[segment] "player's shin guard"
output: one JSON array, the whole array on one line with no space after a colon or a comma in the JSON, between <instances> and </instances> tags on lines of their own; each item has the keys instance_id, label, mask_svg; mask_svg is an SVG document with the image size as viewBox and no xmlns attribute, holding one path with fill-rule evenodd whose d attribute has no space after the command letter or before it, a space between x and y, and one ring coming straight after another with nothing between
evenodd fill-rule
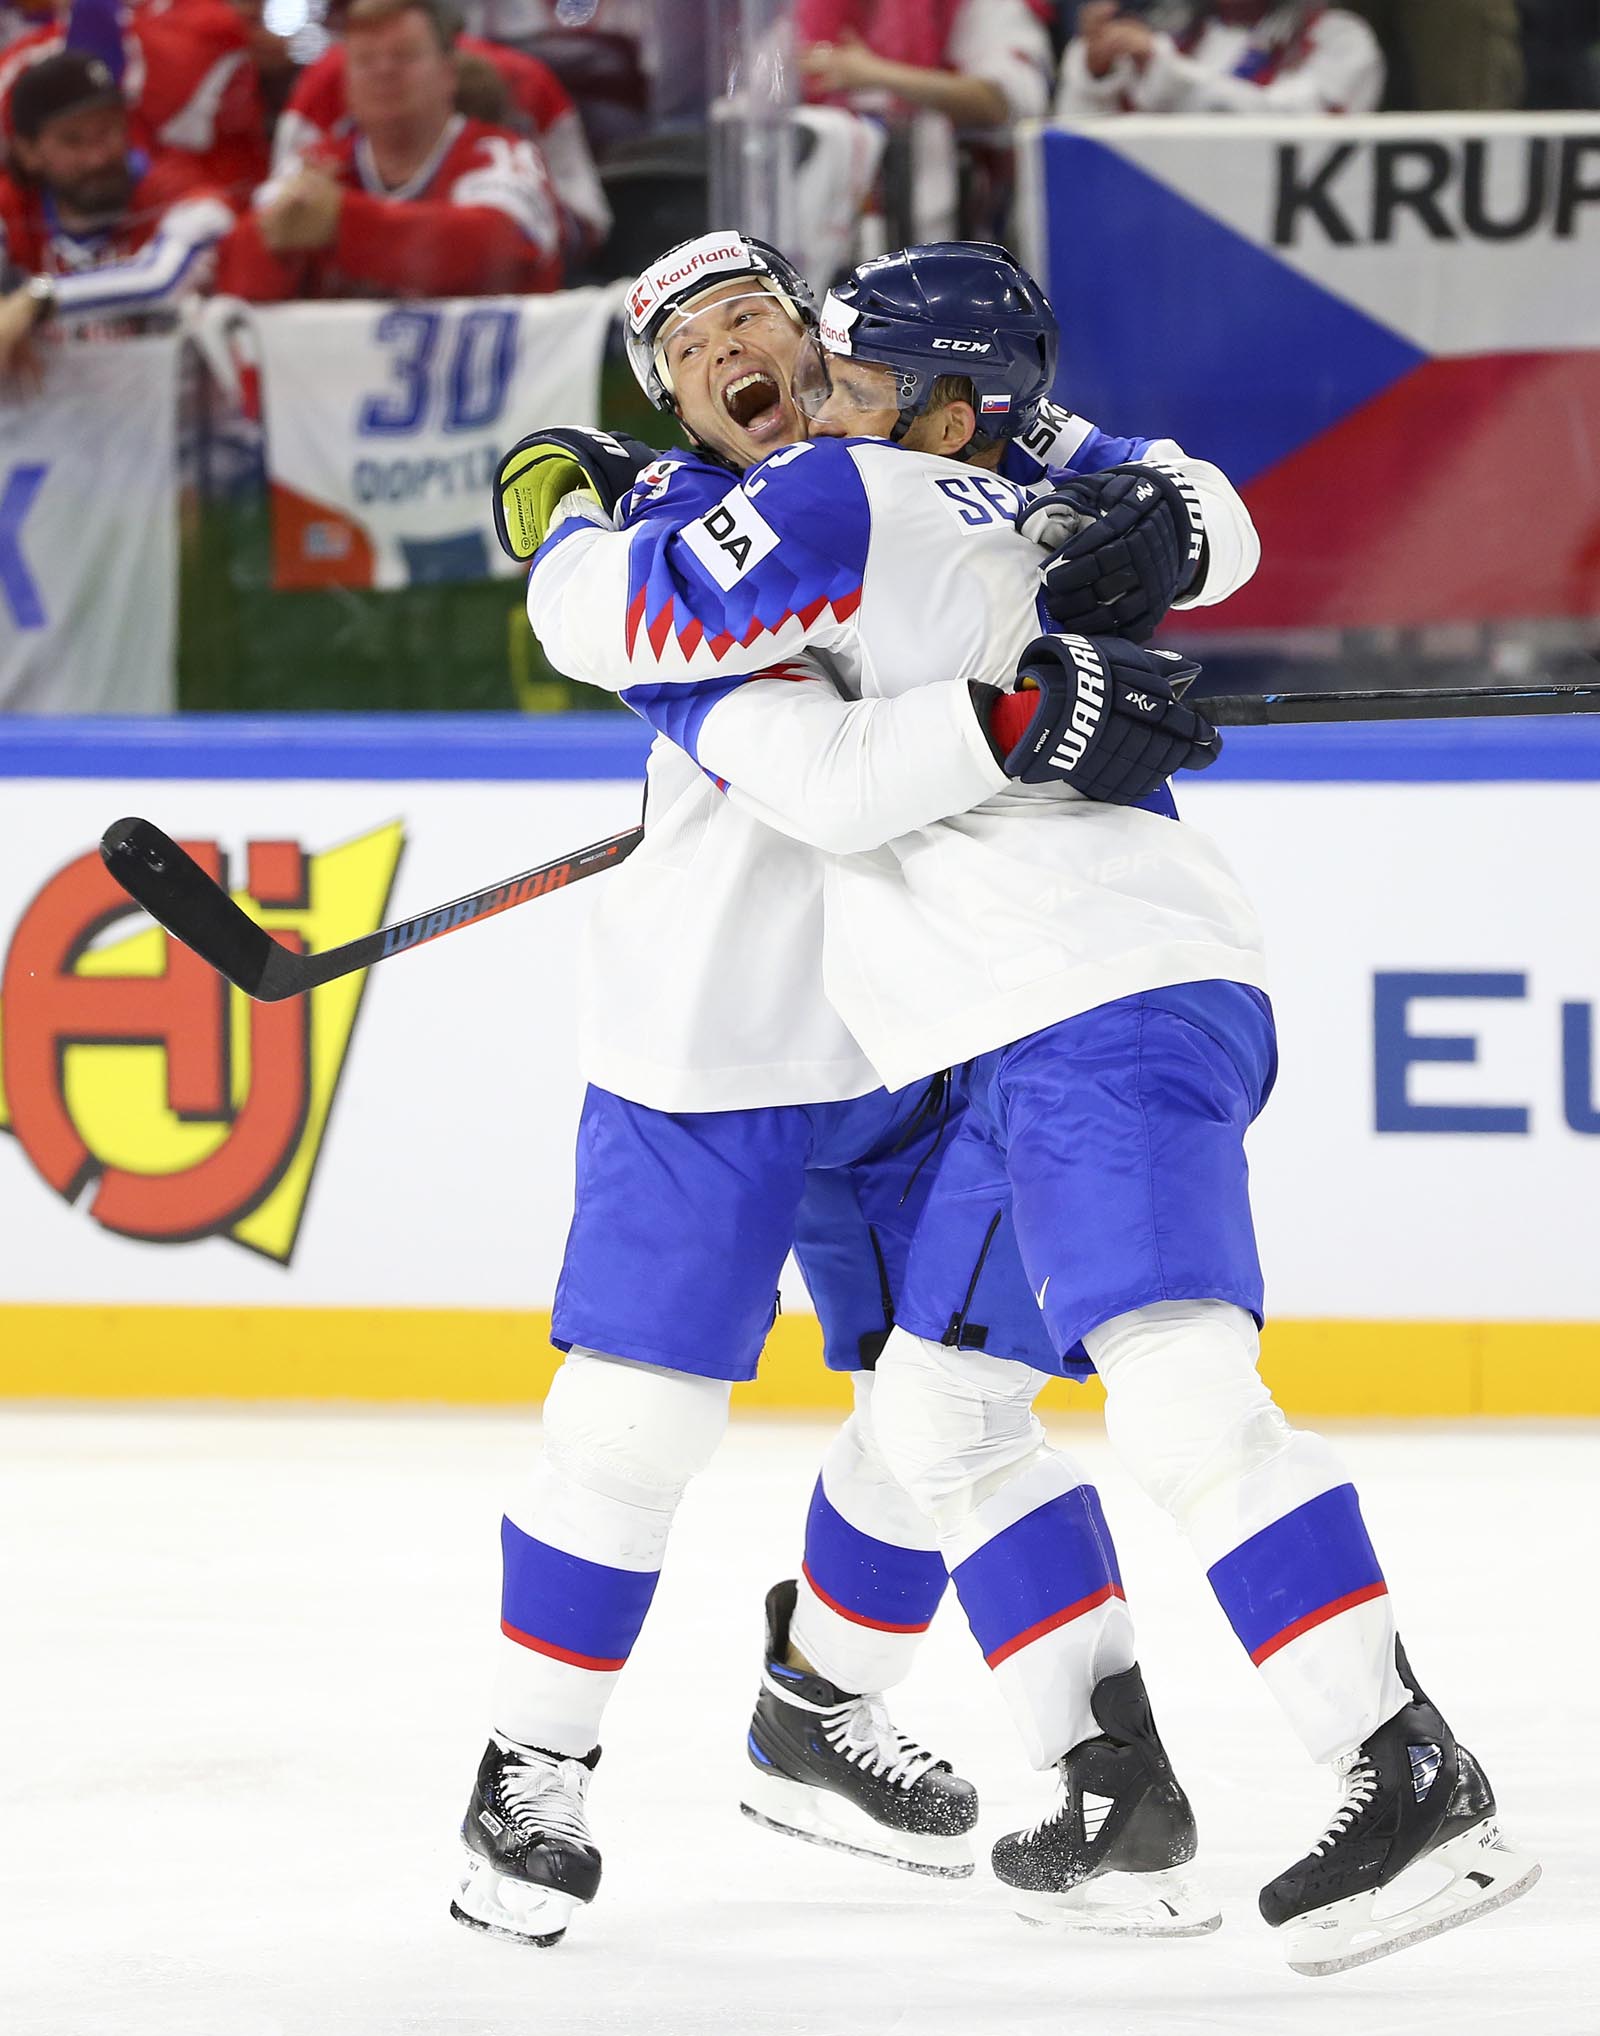
<instances>
[{"instance_id":1,"label":"player's shin guard","mask_svg":"<svg viewBox=\"0 0 1600 2036\"><path fill-rule=\"evenodd\" d=\"M854 1374L855 1411L828 1448L811 1501L805 1526L804 1551L790 1631L794 1650L822 1676L842 1690L882 1692L903 1680L947 1586L948 1576L931 1523L885 1464L871 1425L872 1373Z\"/></svg>"},{"instance_id":2,"label":"player's shin guard","mask_svg":"<svg viewBox=\"0 0 1600 2036\"><path fill-rule=\"evenodd\" d=\"M963 1609L1011 1712L1032 1763L1045 1768L1096 1731L1090 1697L1098 1680L1133 1666L1135 1647L1114 1549L1097 1496L1076 1463L1048 1445L1031 1409L1041 1378L1021 1364L943 1348L896 1330L879 1362L874 1421L888 1463L933 1523Z\"/></svg>"},{"instance_id":3,"label":"player's shin guard","mask_svg":"<svg viewBox=\"0 0 1600 2036\"><path fill-rule=\"evenodd\" d=\"M727 1385L574 1351L558 1373L544 1408L544 1450L530 1481L502 1523L502 1633L493 1716L494 1731L515 1743L582 1757L596 1745L603 1708L636 1640L653 1597L672 1520L688 1479L707 1462L726 1421Z\"/></svg>"},{"instance_id":4,"label":"player's shin guard","mask_svg":"<svg viewBox=\"0 0 1600 2036\"><path fill-rule=\"evenodd\" d=\"M1102 1678L1133 1667L1134 1636L1115 1551L1097 1493L1070 1458L1051 1450L975 1506L964 1525L946 1538L945 1553L963 1610L1034 1767L1045 1768L1097 1731L1091 1695Z\"/></svg>"},{"instance_id":5,"label":"player's shin guard","mask_svg":"<svg viewBox=\"0 0 1600 2036\"><path fill-rule=\"evenodd\" d=\"M1319 1437L1290 1429L1256 1373L1258 1346L1254 1324L1243 1310L1214 1302L1173 1302L1119 1317L1084 1338L1107 1389L1107 1430L1123 1461L1153 1499L1170 1513L1198 1554L1224 1613L1314 1760L1325 1761L1362 1741L1409 1700L1396 1668L1393 1608L1353 1488L1336 1453Z\"/></svg>"}]
</instances>

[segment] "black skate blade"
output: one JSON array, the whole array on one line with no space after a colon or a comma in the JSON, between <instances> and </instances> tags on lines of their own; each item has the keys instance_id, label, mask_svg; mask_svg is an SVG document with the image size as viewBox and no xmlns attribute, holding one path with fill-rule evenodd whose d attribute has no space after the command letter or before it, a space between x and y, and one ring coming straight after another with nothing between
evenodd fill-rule
<instances>
[{"instance_id":1,"label":"black skate blade","mask_svg":"<svg viewBox=\"0 0 1600 2036\"><path fill-rule=\"evenodd\" d=\"M544 1948L560 1943L566 1934L566 1926L550 1934L532 1936L490 1923L469 1914L452 1899L449 1911L451 1918L470 1930L504 1941L520 1945Z\"/></svg>"},{"instance_id":2,"label":"black skate blade","mask_svg":"<svg viewBox=\"0 0 1600 2036\"><path fill-rule=\"evenodd\" d=\"M906 1859L891 1853L853 1844L843 1839L806 1830L783 1823L741 1802L741 1813L763 1829L807 1843L903 1871L929 1877L958 1880L973 1877L976 1863L970 1860L943 1865Z\"/></svg>"}]
</instances>

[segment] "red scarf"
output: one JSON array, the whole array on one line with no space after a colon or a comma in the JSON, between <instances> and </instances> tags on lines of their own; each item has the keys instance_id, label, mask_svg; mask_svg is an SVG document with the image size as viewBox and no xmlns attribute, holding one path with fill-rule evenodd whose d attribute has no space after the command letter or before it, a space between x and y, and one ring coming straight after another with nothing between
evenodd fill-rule
<instances>
[{"instance_id":1,"label":"red scarf","mask_svg":"<svg viewBox=\"0 0 1600 2036\"><path fill-rule=\"evenodd\" d=\"M839 42L852 29L875 52L886 59L924 69L946 69L950 34L962 0L796 0L794 15L796 43L801 48L816 42Z\"/></svg>"}]
</instances>

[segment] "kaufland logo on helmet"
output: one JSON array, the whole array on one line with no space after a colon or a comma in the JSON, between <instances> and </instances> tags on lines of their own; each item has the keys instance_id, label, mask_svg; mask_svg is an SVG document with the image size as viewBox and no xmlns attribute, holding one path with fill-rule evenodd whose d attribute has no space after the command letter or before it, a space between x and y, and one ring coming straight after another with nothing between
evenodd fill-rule
<instances>
[{"instance_id":1,"label":"kaufland logo on helmet","mask_svg":"<svg viewBox=\"0 0 1600 2036\"><path fill-rule=\"evenodd\" d=\"M824 346L834 353L849 355L852 351L850 328L859 316L856 309L843 304L831 291L826 298L819 317L819 335Z\"/></svg>"},{"instance_id":2,"label":"kaufland logo on helmet","mask_svg":"<svg viewBox=\"0 0 1600 2036\"><path fill-rule=\"evenodd\" d=\"M643 327L655 306L663 299L681 291L681 286L702 274L710 275L721 269L749 270L751 256L744 240L738 235L709 235L691 243L680 252L644 272L629 295L630 318L636 331Z\"/></svg>"}]
</instances>

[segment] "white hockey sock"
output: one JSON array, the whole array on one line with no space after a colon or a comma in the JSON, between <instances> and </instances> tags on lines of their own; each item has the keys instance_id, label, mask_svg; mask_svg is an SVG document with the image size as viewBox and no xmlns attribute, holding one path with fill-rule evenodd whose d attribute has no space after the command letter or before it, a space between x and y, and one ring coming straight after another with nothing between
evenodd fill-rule
<instances>
[{"instance_id":1,"label":"white hockey sock","mask_svg":"<svg viewBox=\"0 0 1600 2036\"><path fill-rule=\"evenodd\" d=\"M1410 1699L1396 1667L1393 1607L1347 1473L1334 1451L1318 1436L1290 1428L1257 1374L1260 1342L1247 1312L1221 1302L1165 1302L1113 1319L1083 1339L1107 1390L1107 1432L1127 1468L1184 1532L1202 1563L1225 1615L1314 1760L1325 1761L1355 1746Z\"/></svg>"},{"instance_id":2,"label":"white hockey sock","mask_svg":"<svg viewBox=\"0 0 1600 2036\"><path fill-rule=\"evenodd\" d=\"M872 1428L873 1373L852 1374L856 1409L829 1447L811 1500L791 1640L802 1656L826 1679L849 1692L881 1692L904 1679L949 1580L931 1523L886 1465Z\"/></svg>"},{"instance_id":3,"label":"white hockey sock","mask_svg":"<svg viewBox=\"0 0 1600 2036\"><path fill-rule=\"evenodd\" d=\"M1048 1444L1030 1408L1043 1380L1026 1366L916 1339L897 1329L879 1362L876 1411L879 1439L890 1464L930 1515L965 1613L1034 1766L1045 1767L1098 1731L1089 1703L1096 1682L1135 1663L1134 1638L1114 1548L1096 1491L1074 1460Z\"/></svg>"},{"instance_id":4,"label":"white hockey sock","mask_svg":"<svg viewBox=\"0 0 1600 2036\"><path fill-rule=\"evenodd\" d=\"M527 1486L502 1523L503 1583L501 1633L492 1718L495 1732L524 1744L580 1756L597 1743L602 1712L648 1613L676 1506L688 1481L709 1459L726 1423L729 1384L573 1350L557 1374L544 1408L544 1449Z\"/></svg>"}]
</instances>

